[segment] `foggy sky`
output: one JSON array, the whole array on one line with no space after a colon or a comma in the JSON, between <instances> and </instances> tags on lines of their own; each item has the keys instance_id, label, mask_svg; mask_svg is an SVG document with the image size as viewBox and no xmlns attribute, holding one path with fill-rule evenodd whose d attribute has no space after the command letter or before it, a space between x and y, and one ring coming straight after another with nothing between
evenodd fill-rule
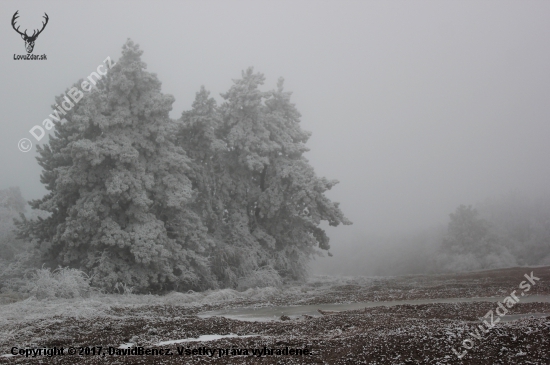
<instances>
[{"instance_id":1,"label":"foggy sky","mask_svg":"<svg viewBox=\"0 0 550 365\"><path fill-rule=\"evenodd\" d=\"M129 36L144 50L143 60L162 82L162 92L174 95L173 119L190 108L196 92L204 85L218 101L244 69L251 65L266 76L265 90L275 88L278 76L285 77L285 89L293 92L293 100L302 115L302 128L313 132L307 156L319 175L341 180L327 195L341 204L341 208L354 225L328 229L334 254L338 254L338 247L364 235L410 229L447 221L448 214L460 204L469 204L516 189L530 195L550 191L550 2L544 1L253 1L152 1L133 2L1 1L1 77L0 189L19 185L26 199L38 198L45 194L34 152L21 153L16 143L51 113L54 98L79 79L87 77L108 56L118 60L123 44ZM13 54L25 54L24 43L9 23L15 10L19 10L21 28L39 28L45 11L51 20L36 42L34 54L47 54L48 61L14 61Z\"/></svg>"}]
</instances>

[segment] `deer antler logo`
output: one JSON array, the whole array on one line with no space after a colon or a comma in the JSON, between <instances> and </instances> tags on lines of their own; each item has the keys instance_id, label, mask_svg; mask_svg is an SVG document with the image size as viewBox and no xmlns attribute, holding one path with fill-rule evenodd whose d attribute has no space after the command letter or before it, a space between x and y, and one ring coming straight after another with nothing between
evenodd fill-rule
<instances>
[{"instance_id":1,"label":"deer antler logo","mask_svg":"<svg viewBox=\"0 0 550 365\"><path fill-rule=\"evenodd\" d=\"M32 53L36 39L41 32L43 31L47 24L49 19L48 15L45 12L45 22L42 22L43 25L41 30L35 30L31 36L27 35L27 30L23 33L19 31L19 25L16 29L16 20L19 16L17 10L12 18L12 26L15 31L20 34L22 38L25 42L25 45L27 53Z\"/></svg>"}]
</instances>

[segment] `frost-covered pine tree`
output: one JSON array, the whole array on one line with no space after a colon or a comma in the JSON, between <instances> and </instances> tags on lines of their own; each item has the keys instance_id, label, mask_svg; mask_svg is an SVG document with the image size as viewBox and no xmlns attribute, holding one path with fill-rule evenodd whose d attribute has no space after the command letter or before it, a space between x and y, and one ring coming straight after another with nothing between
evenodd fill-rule
<instances>
[{"instance_id":1,"label":"frost-covered pine tree","mask_svg":"<svg viewBox=\"0 0 550 365\"><path fill-rule=\"evenodd\" d=\"M138 46L129 40L124 46L122 58L97 85L67 112L65 123L56 123L55 134L43 148L38 148L39 162L43 169L42 181L50 192L41 199L30 202L32 207L50 213L47 218L19 221L19 234L32 240L44 254L44 261L52 267L60 265L81 269L93 275L93 283L109 290L121 284L135 287L138 291L235 287L252 277L260 278L265 283L278 283L282 277L299 278L304 276L308 259L319 249L329 250L328 238L319 225L323 220L332 225L350 224L337 206L323 195L337 182L317 177L303 155L309 134L299 127L299 114L280 80L277 90L262 93L258 88L265 78L249 68L224 96L225 102L219 107L204 88L198 93L191 110L184 113L177 123L168 118L174 98L161 93L161 84L155 75L146 71ZM56 98L58 105L65 99L63 95Z\"/></svg>"},{"instance_id":2,"label":"frost-covered pine tree","mask_svg":"<svg viewBox=\"0 0 550 365\"><path fill-rule=\"evenodd\" d=\"M328 221L330 225L351 224L343 215L339 208L323 194L338 182L317 177L303 154L310 134L299 127L300 115L290 100L290 92L283 92L283 79L279 80L277 90L266 92L259 91L265 76L248 68L223 97L225 101L219 108L204 89L198 93L192 110L183 114L179 140L181 145L194 158L192 179L199 192L199 209L217 248L211 253L213 273L225 285L234 286L239 280L258 270L289 278L299 279L305 275L308 261L318 248L329 250L329 238L319 226L321 221Z\"/></svg>"},{"instance_id":3,"label":"frost-covered pine tree","mask_svg":"<svg viewBox=\"0 0 550 365\"><path fill-rule=\"evenodd\" d=\"M22 230L47 252L47 260L51 266L63 265L81 269L94 275L93 283L111 290L119 283L134 287L140 291L193 288L198 289L214 285L204 253L208 251L209 239L199 217L192 209L194 195L191 182L187 176L190 160L182 149L174 144L175 126L168 116L175 98L161 93L161 84L156 75L148 72L140 57L143 52L129 39L123 47L122 57L103 79L72 108L65 117L67 122L56 125L55 135L39 152L38 160L43 169L42 181L50 192L41 199L31 202L32 207L50 212L48 219L21 222ZM55 100L61 104L62 96Z\"/></svg>"}]
</instances>

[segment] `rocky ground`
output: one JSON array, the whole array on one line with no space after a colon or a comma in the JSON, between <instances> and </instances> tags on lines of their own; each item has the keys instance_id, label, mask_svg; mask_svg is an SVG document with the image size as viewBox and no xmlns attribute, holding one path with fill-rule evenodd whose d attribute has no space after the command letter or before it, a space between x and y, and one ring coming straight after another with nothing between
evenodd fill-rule
<instances>
[{"instance_id":1,"label":"rocky ground","mask_svg":"<svg viewBox=\"0 0 550 365\"><path fill-rule=\"evenodd\" d=\"M337 282L312 280L303 286L272 291L264 297L235 297L206 304L181 304L175 299L154 304L109 305L96 314L89 311L84 315L43 315L27 318L5 318L0 338L0 354L10 354L12 348L63 348L64 355L27 357L20 355L0 358L0 363L15 364L31 363L58 364L245 364L550 364L550 311L550 303L522 303L519 286L522 281L529 283L523 274L532 273L539 278L526 294L550 295L550 267L495 270L463 274L364 279L351 278ZM501 322L490 329L479 319L499 307L495 303L485 302L383 306L343 312L325 312L323 316L264 322L244 322L220 317L200 318L195 315L204 311L247 306L291 305L435 298L487 297L494 296L503 299L516 289L519 301L510 308ZM229 337L211 341L199 341L161 344L169 340L192 339L205 335L230 335L242 337ZM507 315L537 312L541 317L503 322ZM26 307L25 301L0 306L0 315L17 313L16 306ZM133 355L139 348L159 351L158 355ZM72 347L77 351L75 355L67 353ZM127 349L120 348L122 344L129 344Z\"/></svg>"}]
</instances>

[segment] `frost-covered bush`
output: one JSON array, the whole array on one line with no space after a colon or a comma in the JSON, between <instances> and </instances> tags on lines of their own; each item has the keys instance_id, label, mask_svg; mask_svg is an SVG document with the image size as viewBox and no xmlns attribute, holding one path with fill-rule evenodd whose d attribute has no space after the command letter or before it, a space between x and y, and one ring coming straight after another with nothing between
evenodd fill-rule
<instances>
[{"instance_id":1,"label":"frost-covered bush","mask_svg":"<svg viewBox=\"0 0 550 365\"><path fill-rule=\"evenodd\" d=\"M0 292L4 293L15 292L20 292L21 288L25 287L28 282L26 278L30 276L35 269L39 259L39 255L34 249L16 254L10 261L0 261Z\"/></svg>"},{"instance_id":2,"label":"frost-covered bush","mask_svg":"<svg viewBox=\"0 0 550 365\"><path fill-rule=\"evenodd\" d=\"M515 257L509 252L507 248L503 247L498 250L487 255L483 259L485 268L494 268L511 267L517 265L517 261Z\"/></svg>"},{"instance_id":3,"label":"frost-covered bush","mask_svg":"<svg viewBox=\"0 0 550 365\"><path fill-rule=\"evenodd\" d=\"M461 272L474 271L482 269L482 264L474 254L470 253L464 254L442 254L438 255L436 260L437 266L441 268L441 271L446 272Z\"/></svg>"},{"instance_id":4,"label":"frost-covered bush","mask_svg":"<svg viewBox=\"0 0 550 365\"><path fill-rule=\"evenodd\" d=\"M19 293L12 291L7 291L0 293L0 304L8 304L20 301L26 299L26 296L20 293Z\"/></svg>"},{"instance_id":5,"label":"frost-covered bush","mask_svg":"<svg viewBox=\"0 0 550 365\"><path fill-rule=\"evenodd\" d=\"M265 267L253 271L247 276L240 279L239 280L237 289L241 292L250 288L276 287L280 287L283 283L281 278L277 271L270 267Z\"/></svg>"},{"instance_id":6,"label":"frost-covered bush","mask_svg":"<svg viewBox=\"0 0 550 365\"><path fill-rule=\"evenodd\" d=\"M61 267L52 271L47 268L38 269L33 272L23 290L29 294L34 296L38 299L65 298L74 298L87 297L91 292L90 282L91 278L83 272L77 269L65 268Z\"/></svg>"},{"instance_id":7,"label":"frost-covered bush","mask_svg":"<svg viewBox=\"0 0 550 365\"><path fill-rule=\"evenodd\" d=\"M239 293L232 289L222 289L220 290L214 290L207 293L207 295L202 299L203 303L212 304L220 302L228 301L233 300L240 297Z\"/></svg>"},{"instance_id":8,"label":"frost-covered bush","mask_svg":"<svg viewBox=\"0 0 550 365\"><path fill-rule=\"evenodd\" d=\"M118 282L117 282L114 287L114 291L120 294L127 295L133 294L134 290L134 288L124 283Z\"/></svg>"},{"instance_id":9,"label":"frost-covered bush","mask_svg":"<svg viewBox=\"0 0 550 365\"><path fill-rule=\"evenodd\" d=\"M436 259L437 265L442 272L463 272L487 269L492 269L510 267L517 265L517 261L506 248L501 248L501 249L483 256L477 255L473 253L455 254L439 254Z\"/></svg>"}]
</instances>

